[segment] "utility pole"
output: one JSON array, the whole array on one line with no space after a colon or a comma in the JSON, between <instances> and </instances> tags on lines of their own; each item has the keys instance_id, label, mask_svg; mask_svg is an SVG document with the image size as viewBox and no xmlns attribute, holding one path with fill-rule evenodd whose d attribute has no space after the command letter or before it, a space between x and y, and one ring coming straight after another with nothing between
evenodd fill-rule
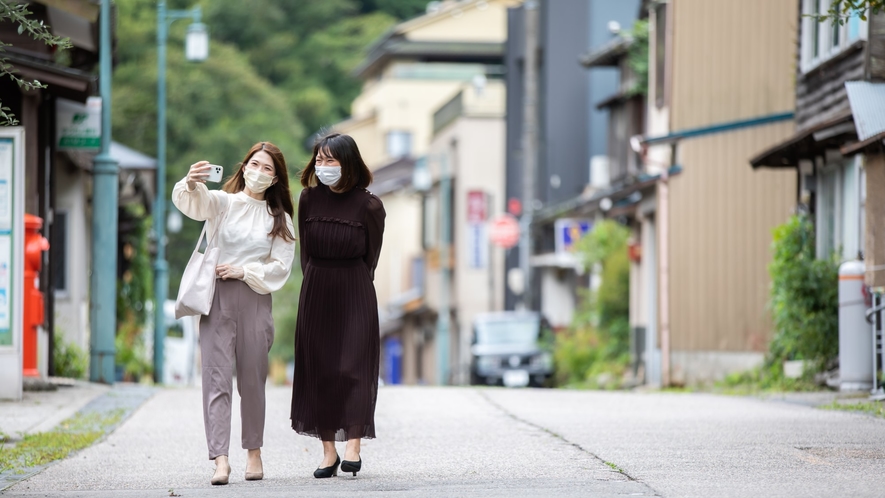
<instances>
[{"instance_id":1,"label":"utility pole","mask_svg":"<svg viewBox=\"0 0 885 498\"><path fill-rule=\"evenodd\" d=\"M451 209L451 177L448 167L448 160L447 153L443 152L439 157L440 173L440 214L441 218L439 258L440 262L441 280L439 314L437 321L437 368L439 385L449 385L450 365L450 283L451 279L450 254L452 216Z\"/></svg>"},{"instance_id":2,"label":"utility pole","mask_svg":"<svg viewBox=\"0 0 885 498\"><path fill-rule=\"evenodd\" d=\"M537 100L538 89L537 80L537 56L539 21L539 0L527 0L524 5L525 40L524 71L524 105L522 146L523 168L523 207L521 220L520 247L520 265L524 282L522 295L523 309L528 310L532 309L532 274L530 262L532 220L535 201L535 179L537 166L538 121Z\"/></svg>"},{"instance_id":3,"label":"utility pole","mask_svg":"<svg viewBox=\"0 0 885 498\"><path fill-rule=\"evenodd\" d=\"M100 15L100 91L102 104L101 135L101 151L94 159L93 176L92 237L92 265L90 307L90 381L110 384L114 382L116 319L117 251L118 239L118 206L119 170L117 161L110 156L111 133L111 68L112 53L110 0L102 0Z\"/></svg>"}]
</instances>

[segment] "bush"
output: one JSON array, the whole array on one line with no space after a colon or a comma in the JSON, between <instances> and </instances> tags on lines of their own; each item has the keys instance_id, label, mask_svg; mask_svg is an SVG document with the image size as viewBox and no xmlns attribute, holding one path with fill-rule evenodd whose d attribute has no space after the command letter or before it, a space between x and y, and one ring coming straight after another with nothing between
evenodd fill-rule
<instances>
[{"instance_id":1,"label":"bush","mask_svg":"<svg viewBox=\"0 0 885 498\"><path fill-rule=\"evenodd\" d=\"M773 314L775 332L766 363L778 367L786 360L807 360L815 371L822 371L838 354L838 260L834 254L824 259L816 259L814 227L806 215L795 215L786 223L775 229L772 247L774 252L773 260L769 267L772 282L770 306Z\"/></svg>"},{"instance_id":2,"label":"bush","mask_svg":"<svg viewBox=\"0 0 885 498\"><path fill-rule=\"evenodd\" d=\"M147 349L144 343L143 328L131 317L125 322L120 324L115 340L115 347L116 351L115 362L116 366L122 369L123 375L122 380L129 382L136 382L151 376L153 372L153 367L148 355Z\"/></svg>"},{"instance_id":3,"label":"bush","mask_svg":"<svg viewBox=\"0 0 885 498\"><path fill-rule=\"evenodd\" d=\"M554 347L554 359L556 366L558 382L563 385L602 388L618 387L629 362L629 260L627 256L627 241L630 231L614 221L606 220L597 225L592 232L578 242L577 249L586 268L598 268L601 275L601 284L596 294L588 289L579 291L579 303L571 327L557 334Z\"/></svg>"},{"instance_id":4,"label":"bush","mask_svg":"<svg viewBox=\"0 0 885 498\"><path fill-rule=\"evenodd\" d=\"M59 329L56 329L53 344L53 357L55 376L68 378L81 379L85 378L86 371L88 363L88 358L86 352L76 344L65 340L64 335Z\"/></svg>"}]
</instances>

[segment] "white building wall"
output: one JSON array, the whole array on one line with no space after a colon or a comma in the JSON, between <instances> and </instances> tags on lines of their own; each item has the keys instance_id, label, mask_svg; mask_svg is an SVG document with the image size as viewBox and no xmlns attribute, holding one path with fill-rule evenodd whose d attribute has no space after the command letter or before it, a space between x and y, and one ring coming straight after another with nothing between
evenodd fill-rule
<instances>
[{"instance_id":1,"label":"white building wall","mask_svg":"<svg viewBox=\"0 0 885 498\"><path fill-rule=\"evenodd\" d=\"M59 168L56 172L56 212L67 212L66 275L67 289L55 292L55 315L56 341L61 336L65 340L76 344L88 352L89 342L89 262L91 258L91 229L90 212L86 202L91 184L88 174L80 169L68 168Z\"/></svg>"},{"instance_id":2,"label":"white building wall","mask_svg":"<svg viewBox=\"0 0 885 498\"><path fill-rule=\"evenodd\" d=\"M504 159L505 129L503 118L500 113L497 117L461 117L435 136L429 150L431 168L437 176L439 165L435 158L444 153L448 155L448 166L452 175L453 241L454 261L451 304L456 313L457 323L452 323L451 332L454 342L451 352L453 382L463 384L469 383L469 369L472 322L477 313L503 309L503 249L489 247L487 226L483 231L486 238L482 243L488 248L483 268L471 268L468 243L467 200L469 191L479 190L486 194L488 220L503 212L505 163ZM436 308L440 292L434 287L440 285L438 269L428 269L427 303ZM487 92L488 99L499 99L502 94L498 92ZM477 95L464 98L476 104Z\"/></svg>"}]
</instances>

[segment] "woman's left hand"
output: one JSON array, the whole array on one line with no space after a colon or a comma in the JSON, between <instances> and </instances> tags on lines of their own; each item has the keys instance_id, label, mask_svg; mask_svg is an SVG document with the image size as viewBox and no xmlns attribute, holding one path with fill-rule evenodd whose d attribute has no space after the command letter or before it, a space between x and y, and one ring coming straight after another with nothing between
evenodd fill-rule
<instances>
[{"instance_id":1,"label":"woman's left hand","mask_svg":"<svg viewBox=\"0 0 885 498\"><path fill-rule=\"evenodd\" d=\"M230 279L234 279L241 280L244 278L244 272L242 267L237 267L226 264L216 265L216 274L224 280Z\"/></svg>"}]
</instances>

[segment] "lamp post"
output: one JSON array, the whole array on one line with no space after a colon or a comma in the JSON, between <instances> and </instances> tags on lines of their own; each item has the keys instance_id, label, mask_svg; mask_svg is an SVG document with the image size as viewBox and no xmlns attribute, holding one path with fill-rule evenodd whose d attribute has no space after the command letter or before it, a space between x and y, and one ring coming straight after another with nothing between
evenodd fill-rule
<instances>
[{"instance_id":1,"label":"lamp post","mask_svg":"<svg viewBox=\"0 0 885 498\"><path fill-rule=\"evenodd\" d=\"M205 60L208 56L208 33L205 24L201 23L201 8L197 6L189 10L166 10L166 1L162 0L157 3L158 84L157 88L158 102L157 120L158 124L156 195L152 213L157 251L154 267L155 274L154 325L154 353L153 358L154 382L162 383L164 359L164 341L167 329L164 309L168 288L168 264L165 257L166 236L165 234L166 196L165 188L166 170L166 48L169 28L175 20L191 18L193 23L187 29L185 52L187 60L197 62Z\"/></svg>"},{"instance_id":2,"label":"lamp post","mask_svg":"<svg viewBox=\"0 0 885 498\"><path fill-rule=\"evenodd\" d=\"M92 273L91 277L90 320L91 324L89 377L91 381L112 384L114 380L116 319L116 291L119 169L118 164L110 155L111 133L111 63L112 57L110 0L102 0L100 15L100 92L102 101L101 138L101 152L94 158L93 176Z\"/></svg>"}]
</instances>

